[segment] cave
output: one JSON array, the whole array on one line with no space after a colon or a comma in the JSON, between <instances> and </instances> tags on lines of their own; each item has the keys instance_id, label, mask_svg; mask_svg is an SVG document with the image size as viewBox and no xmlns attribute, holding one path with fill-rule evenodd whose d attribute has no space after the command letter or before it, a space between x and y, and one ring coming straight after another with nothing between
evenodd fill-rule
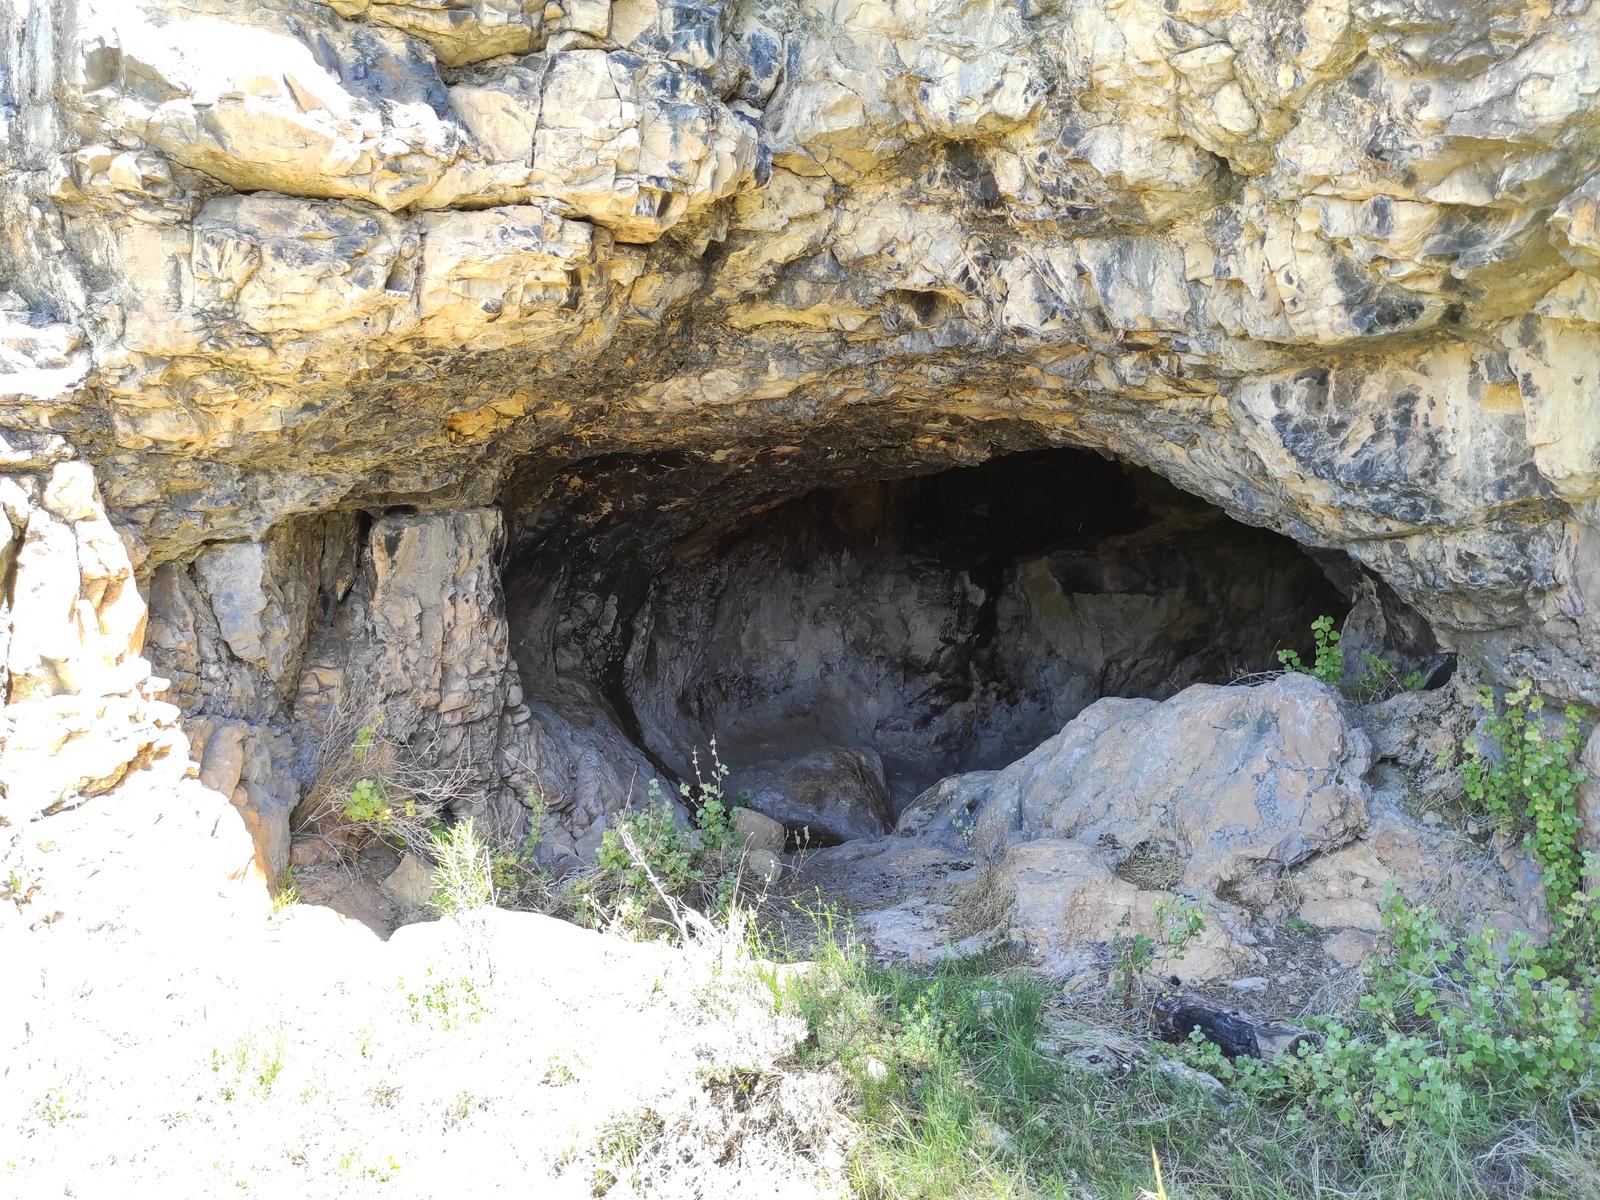
<instances>
[{"instance_id":1,"label":"cave","mask_svg":"<svg viewBox=\"0 0 1600 1200\"><path fill-rule=\"evenodd\" d=\"M1232 683L1278 668L1277 650L1304 645L1319 613L1343 618L1351 601L1312 554L1282 535L1240 523L1149 471L1089 451L1059 448L1006 454L975 465L886 479L855 479L751 503L748 483L708 475L686 459L613 456L580 463L527 501L511 486L502 574L511 647L527 702L582 729L618 731L642 757L624 785L641 796L650 776L687 780L714 739L734 793L787 824L793 837L820 845L884 833L919 794L946 775L1001 768L1038 745L1095 700L1109 696L1164 699L1195 683Z\"/></svg>"}]
</instances>

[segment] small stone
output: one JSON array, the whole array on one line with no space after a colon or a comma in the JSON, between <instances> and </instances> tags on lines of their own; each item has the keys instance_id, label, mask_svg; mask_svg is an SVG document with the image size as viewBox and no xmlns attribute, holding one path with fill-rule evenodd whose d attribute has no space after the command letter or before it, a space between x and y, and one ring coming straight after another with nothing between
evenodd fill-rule
<instances>
[{"instance_id":1,"label":"small stone","mask_svg":"<svg viewBox=\"0 0 1600 1200\"><path fill-rule=\"evenodd\" d=\"M411 910L420 910L426 907L433 898L434 891L431 872L423 862L408 852L399 864L381 884L382 891L399 906Z\"/></svg>"},{"instance_id":2,"label":"small stone","mask_svg":"<svg viewBox=\"0 0 1600 1200\"><path fill-rule=\"evenodd\" d=\"M1003 1149L1009 1146L1013 1140L1011 1134L997 1123L987 1118L979 1117L975 1123L974 1130L978 1141L988 1148Z\"/></svg>"},{"instance_id":3,"label":"small stone","mask_svg":"<svg viewBox=\"0 0 1600 1200\"><path fill-rule=\"evenodd\" d=\"M292 846L290 854L290 865L297 868L312 867L324 861L330 856L330 849L326 842L317 837L296 842Z\"/></svg>"},{"instance_id":4,"label":"small stone","mask_svg":"<svg viewBox=\"0 0 1600 1200\"><path fill-rule=\"evenodd\" d=\"M1324 951L1335 961L1344 966L1354 966L1360 964L1373 952L1376 942L1375 936L1369 932L1350 929L1341 932L1324 942Z\"/></svg>"},{"instance_id":5,"label":"small stone","mask_svg":"<svg viewBox=\"0 0 1600 1200\"><path fill-rule=\"evenodd\" d=\"M783 852L786 840L786 831L781 823L761 813L746 807L735 808L731 817L733 831L747 851L762 850L776 856Z\"/></svg>"},{"instance_id":6,"label":"small stone","mask_svg":"<svg viewBox=\"0 0 1600 1200\"><path fill-rule=\"evenodd\" d=\"M1225 1090L1223 1084L1213 1076L1174 1059L1161 1059L1156 1066L1160 1073L1212 1092L1221 1092Z\"/></svg>"}]
</instances>

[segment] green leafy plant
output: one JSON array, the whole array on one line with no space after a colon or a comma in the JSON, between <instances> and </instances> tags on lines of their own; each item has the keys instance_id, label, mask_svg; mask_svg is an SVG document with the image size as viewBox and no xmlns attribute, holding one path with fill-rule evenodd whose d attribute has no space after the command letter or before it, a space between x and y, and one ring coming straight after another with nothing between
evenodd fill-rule
<instances>
[{"instance_id":1,"label":"green leafy plant","mask_svg":"<svg viewBox=\"0 0 1600 1200\"><path fill-rule=\"evenodd\" d=\"M1156 944L1154 937L1144 934L1130 934L1124 929L1118 929L1113 936L1114 973L1120 985L1124 1005L1131 1008L1135 1005L1140 978L1154 963Z\"/></svg>"},{"instance_id":2,"label":"green leafy plant","mask_svg":"<svg viewBox=\"0 0 1600 1200\"><path fill-rule=\"evenodd\" d=\"M443 834L432 838L432 856L435 862L432 873L433 895L430 906L443 915L458 916L493 905L496 900L493 873L493 859L490 849L476 833L473 819L469 817L459 821Z\"/></svg>"},{"instance_id":3,"label":"green leafy plant","mask_svg":"<svg viewBox=\"0 0 1600 1200\"><path fill-rule=\"evenodd\" d=\"M446 979L435 978L432 966L426 968L424 982L418 988L408 988L403 979L399 985L404 991L412 1021L420 1024L432 1022L447 1032L454 1030L468 1022L479 1023L482 1019L485 1006L472 979L465 976Z\"/></svg>"},{"instance_id":4,"label":"green leafy plant","mask_svg":"<svg viewBox=\"0 0 1600 1200\"><path fill-rule=\"evenodd\" d=\"M1383 907L1384 948L1368 965L1358 1020L1350 1024L1325 1018L1314 1023L1321 1039L1271 1063L1247 1058L1225 1063L1209 1046L1201 1054L1205 1067L1253 1095L1330 1116L1349 1129L1423 1127L1436 1132L1509 1120L1542 1104L1562 1104L1582 1095L1594 1110L1594 1081L1600 1074L1600 1023L1588 998L1565 977L1548 971L1538 950L1518 936L1501 948L1489 930L1463 940L1452 935L1430 907L1411 907L1392 893Z\"/></svg>"},{"instance_id":5,"label":"green leafy plant","mask_svg":"<svg viewBox=\"0 0 1600 1200\"><path fill-rule=\"evenodd\" d=\"M1121 988L1124 1005L1134 1007L1141 978L1156 962L1180 958L1203 933L1205 926L1203 909L1191 898L1180 894L1157 902L1154 912L1156 930L1154 934L1130 933L1125 929L1117 929L1112 938L1113 972Z\"/></svg>"},{"instance_id":6,"label":"green leafy plant","mask_svg":"<svg viewBox=\"0 0 1600 1200\"><path fill-rule=\"evenodd\" d=\"M1387 659L1377 655L1365 654L1363 658L1363 670L1351 689L1352 696L1358 703L1365 704L1387 699L1403 692L1420 691L1426 686L1426 676L1420 671L1413 671L1402 676L1399 667Z\"/></svg>"},{"instance_id":7,"label":"green leafy plant","mask_svg":"<svg viewBox=\"0 0 1600 1200\"><path fill-rule=\"evenodd\" d=\"M353 685L346 689L345 698L327 718L327 728L316 759L316 776L307 795L294 814L295 833L302 837L318 837L340 857L350 858L374 839L425 858L436 835L444 832L446 815L472 794L470 771L439 745L437 729L416 717L404 714L399 717L354 706L361 690Z\"/></svg>"},{"instance_id":8,"label":"green leafy plant","mask_svg":"<svg viewBox=\"0 0 1600 1200\"><path fill-rule=\"evenodd\" d=\"M1494 742L1495 754L1486 755L1474 739L1462 746L1459 769L1465 795L1472 806L1492 819L1507 833L1521 833L1523 844L1540 866L1551 913L1560 926L1566 919L1566 908L1582 888L1583 859L1580 841L1582 825L1578 810L1579 791L1585 777L1580 762L1583 740L1580 733L1581 710L1569 706L1557 721L1542 718L1543 699L1533 692L1531 680L1523 680L1497 701L1492 688L1479 688L1479 701L1485 711L1484 734Z\"/></svg>"},{"instance_id":9,"label":"green leafy plant","mask_svg":"<svg viewBox=\"0 0 1600 1200\"><path fill-rule=\"evenodd\" d=\"M1166 959L1183 957L1191 945L1203 934L1205 928L1204 911L1196 901L1189 897L1179 894L1157 903L1155 914Z\"/></svg>"},{"instance_id":10,"label":"green leafy plant","mask_svg":"<svg viewBox=\"0 0 1600 1200\"><path fill-rule=\"evenodd\" d=\"M491 845L491 877L497 905L504 908L527 911L544 911L552 905L551 876L539 865L538 856L550 810L538 794L530 792L522 801L529 812L529 827L520 844L513 846L498 842Z\"/></svg>"},{"instance_id":11,"label":"green leafy plant","mask_svg":"<svg viewBox=\"0 0 1600 1200\"><path fill-rule=\"evenodd\" d=\"M1292 649L1279 650L1277 657L1286 672L1309 674L1323 682L1336 687L1340 684L1344 670L1344 653L1340 644L1341 636L1331 616L1324 614L1314 620L1311 626L1315 645L1313 660L1310 666L1306 665L1298 652Z\"/></svg>"},{"instance_id":12,"label":"green leafy plant","mask_svg":"<svg viewBox=\"0 0 1600 1200\"><path fill-rule=\"evenodd\" d=\"M721 913L733 900L738 878L739 848L733 835L730 805L724 796L723 783L730 770L720 759L713 739L709 767L703 769L698 752L693 755L694 781L680 784L679 793L693 814L693 829L684 825L665 797L660 781L652 780L647 789L648 801L643 807L617 815L615 826L603 834L593 870L576 883L576 915L591 924L614 926L636 934L671 925L663 919L663 894L702 913Z\"/></svg>"},{"instance_id":13,"label":"green leafy plant","mask_svg":"<svg viewBox=\"0 0 1600 1200\"><path fill-rule=\"evenodd\" d=\"M39 890L38 885L25 880L15 869L11 869L4 881L0 883L0 900L10 900L19 910L32 901Z\"/></svg>"},{"instance_id":14,"label":"green leafy plant","mask_svg":"<svg viewBox=\"0 0 1600 1200\"><path fill-rule=\"evenodd\" d=\"M244 1087L257 1098L264 1100L270 1096L285 1066L284 1045L281 1037L268 1044L258 1043L252 1036L240 1037L226 1052L213 1046L210 1055L211 1072L219 1077L218 1095L223 1099L231 1101L238 1095L240 1087Z\"/></svg>"}]
</instances>

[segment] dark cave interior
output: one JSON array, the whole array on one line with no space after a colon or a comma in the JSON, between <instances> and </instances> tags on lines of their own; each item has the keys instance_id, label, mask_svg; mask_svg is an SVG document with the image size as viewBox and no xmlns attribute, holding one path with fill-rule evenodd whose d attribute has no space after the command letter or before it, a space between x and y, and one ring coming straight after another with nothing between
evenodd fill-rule
<instances>
[{"instance_id":1,"label":"dark cave interior","mask_svg":"<svg viewBox=\"0 0 1600 1200\"><path fill-rule=\"evenodd\" d=\"M1079 449L1053 449L1004 455L978 465L883 481L854 482L751 503L717 482L689 485L681 463L594 461L575 467L558 499L511 515L511 540L504 571L512 643L528 694L561 708L603 713L662 772L683 779L691 770L690 753L716 737L722 759L736 768L731 785L750 792L845 789L853 817L817 834L822 841L882 831L920 791L950 773L997 768L1028 752L1100 696L1167 697L1196 682L1225 683L1275 668L1280 647L1306 648L1311 620L1324 612L1342 620L1352 601L1315 559L1290 539L1236 521L1147 471ZM658 481L654 498L619 510L611 496L638 494L641 476ZM790 824L806 819L807 804L773 803Z\"/></svg>"}]
</instances>

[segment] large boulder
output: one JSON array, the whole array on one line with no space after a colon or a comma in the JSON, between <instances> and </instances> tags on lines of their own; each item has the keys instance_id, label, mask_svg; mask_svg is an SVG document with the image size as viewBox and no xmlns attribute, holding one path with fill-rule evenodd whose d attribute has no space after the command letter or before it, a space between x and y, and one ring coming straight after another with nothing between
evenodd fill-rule
<instances>
[{"instance_id":1,"label":"large boulder","mask_svg":"<svg viewBox=\"0 0 1600 1200\"><path fill-rule=\"evenodd\" d=\"M895 817L884 782L881 762L870 751L827 747L789 759L761 761L733 770L724 787L726 794L741 798L752 808L783 824L809 842L824 844L884 835L892 826Z\"/></svg>"},{"instance_id":2,"label":"large boulder","mask_svg":"<svg viewBox=\"0 0 1600 1200\"><path fill-rule=\"evenodd\" d=\"M1286 674L1256 688L1197 685L1164 702L1110 698L1096 702L1038 749L1003 770L947 780L920 797L901 817L898 829L1000 856L1008 844L1053 839L1094 847L1116 872L1134 882L1210 895L1225 893L1237 900L1259 896L1283 870L1359 835L1368 822L1363 777L1370 763L1370 744L1348 704L1332 689L1305 675Z\"/></svg>"},{"instance_id":3,"label":"large boulder","mask_svg":"<svg viewBox=\"0 0 1600 1200\"><path fill-rule=\"evenodd\" d=\"M1286 675L1255 687L1197 685L1164 702L1107 699L1092 705L1034 752L1001 770L953 776L931 788L901 815L896 837L823 849L803 861L791 887L801 896L820 888L852 913L855 928L879 953L923 961L971 951L1005 938L1027 949L1038 967L1065 978L1102 970L1116 940L1143 934L1154 939L1159 970L1191 982L1260 972L1294 960L1281 930L1295 918L1318 931L1316 943L1334 966L1353 963L1375 944L1382 899L1390 885L1476 927L1535 934L1548 932L1528 860L1504 847L1486 849L1455 829L1408 813L1400 786L1370 787L1371 748L1353 709L1335 691L1305 675ZM1167 943L1174 905L1197 909L1205 928L1181 953Z\"/></svg>"}]
</instances>

